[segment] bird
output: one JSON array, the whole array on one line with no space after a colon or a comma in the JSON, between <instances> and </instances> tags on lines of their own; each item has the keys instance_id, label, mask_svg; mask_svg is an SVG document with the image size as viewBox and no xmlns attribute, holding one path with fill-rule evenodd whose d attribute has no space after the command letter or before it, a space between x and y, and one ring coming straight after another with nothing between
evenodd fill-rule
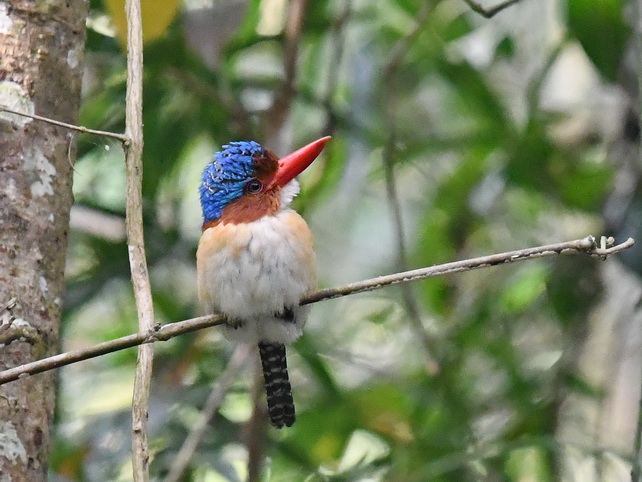
<instances>
[{"instance_id":1,"label":"bird","mask_svg":"<svg viewBox=\"0 0 642 482\"><path fill-rule=\"evenodd\" d=\"M286 345L300 337L309 312L309 306L300 306L301 299L316 288L317 278L313 237L305 220L289 206L300 189L296 177L316 159L330 139L329 135L310 143L281 159L255 141L236 141L225 144L204 169L199 189L203 220L202 231L196 255L198 296L206 313L224 315L223 333L229 340L258 346L264 380L269 420L275 428L291 427L295 421L295 408L287 368Z\"/></svg>"}]
</instances>

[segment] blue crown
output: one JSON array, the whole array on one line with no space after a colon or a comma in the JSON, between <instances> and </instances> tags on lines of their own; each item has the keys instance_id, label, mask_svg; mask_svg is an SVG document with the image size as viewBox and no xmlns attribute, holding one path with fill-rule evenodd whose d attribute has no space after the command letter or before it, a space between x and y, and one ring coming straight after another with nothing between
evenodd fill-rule
<instances>
[{"instance_id":1,"label":"blue crown","mask_svg":"<svg viewBox=\"0 0 642 482\"><path fill-rule=\"evenodd\" d=\"M204 170L201 183L199 187L201 204L204 222L214 220L220 217L225 206L244 194L245 185L254 175L255 169L254 160L261 155L264 151L261 145L253 141L237 141L223 146L223 150L215 154L213 161L206 166Z\"/></svg>"}]
</instances>

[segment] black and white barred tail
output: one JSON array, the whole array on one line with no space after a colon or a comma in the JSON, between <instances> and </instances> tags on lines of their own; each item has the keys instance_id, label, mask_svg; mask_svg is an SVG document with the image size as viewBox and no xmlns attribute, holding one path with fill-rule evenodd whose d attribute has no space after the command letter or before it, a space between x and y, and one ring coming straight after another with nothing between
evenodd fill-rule
<instances>
[{"instance_id":1,"label":"black and white barred tail","mask_svg":"<svg viewBox=\"0 0 642 482\"><path fill-rule=\"evenodd\" d=\"M292 426L295 421L295 410L293 398L287 370L286 349L284 344L265 342L259 342L258 346L263 370L264 380L267 399L268 412L271 424L277 428L281 428L285 426Z\"/></svg>"}]
</instances>

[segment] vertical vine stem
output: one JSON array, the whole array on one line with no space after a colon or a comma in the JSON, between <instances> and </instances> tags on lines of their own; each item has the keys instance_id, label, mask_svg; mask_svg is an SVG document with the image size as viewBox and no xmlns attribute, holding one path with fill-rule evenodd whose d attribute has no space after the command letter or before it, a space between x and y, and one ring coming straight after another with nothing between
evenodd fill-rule
<instances>
[{"instance_id":1,"label":"vertical vine stem","mask_svg":"<svg viewBox=\"0 0 642 482\"><path fill-rule=\"evenodd\" d=\"M162 482L179 482L187 469L208 429L212 426L212 420L221 405L226 394L237 379L239 373L248 360L255 352L251 350L249 345L239 345L232 355L226 367L216 380L201 412L184 441L180 449L172 462L169 472Z\"/></svg>"},{"instance_id":2,"label":"vertical vine stem","mask_svg":"<svg viewBox=\"0 0 642 482\"><path fill-rule=\"evenodd\" d=\"M142 152L143 148L142 117L142 89L143 55L142 24L140 0L126 0L127 31L127 81L126 104L126 129L125 156L127 179L126 224L131 275L139 323L139 332L152 331L154 326L154 318L152 298L144 245L142 206ZM133 477L135 481L145 482L149 480L149 462L147 426L149 393L153 359L153 344L147 344L139 346L132 404L132 449Z\"/></svg>"},{"instance_id":3,"label":"vertical vine stem","mask_svg":"<svg viewBox=\"0 0 642 482\"><path fill-rule=\"evenodd\" d=\"M383 163L387 197L393 223L397 254L397 267L404 271L408 269L408 261L404 231L402 211L397 191L394 171L395 147L395 127L390 120L389 125L389 137L384 148ZM407 315L407 319L411 326L413 331L423 347L425 360L425 367L428 373L434 374L439 371L439 362L436 358L436 343L429 334L424 326L418 304L412 290L412 286L405 283L401 286L401 293Z\"/></svg>"},{"instance_id":4,"label":"vertical vine stem","mask_svg":"<svg viewBox=\"0 0 642 482\"><path fill-rule=\"evenodd\" d=\"M396 128L394 115L390 113L386 116L387 122L388 138L384 146L383 159L384 178L395 238L397 255L397 267L401 270L407 270L408 266L406 244L404 232L402 210L399 196L397 192L394 167L396 155ZM436 357L436 344L424 326L419 307L410 285L403 283L400 288L409 324L423 348L425 359L425 367L428 373L434 374L439 371L439 363ZM396 75L408 50L408 47L425 28L433 9L433 5L426 1L419 11L416 17L414 26L396 44L386 64L382 78L385 92L394 92Z\"/></svg>"},{"instance_id":5,"label":"vertical vine stem","mask_svg":"<svg viewBox=\"0 0 642 482\"><path fill-rule=\"evenodd\" d=\"M642 74L642 0L635 0L635 16L634 14L635 21L631 24L635 25L633 33L635 44L636 67L638 86L638 107L639 122L642 122L642 110L639 109L642 105ZM642 482L642 414L642 392L638 401L638 414L633 447L631 477L632 482ZM638 148L638 152L639 160L642 160L642 143Z\"/></svg>"}]
</instances>

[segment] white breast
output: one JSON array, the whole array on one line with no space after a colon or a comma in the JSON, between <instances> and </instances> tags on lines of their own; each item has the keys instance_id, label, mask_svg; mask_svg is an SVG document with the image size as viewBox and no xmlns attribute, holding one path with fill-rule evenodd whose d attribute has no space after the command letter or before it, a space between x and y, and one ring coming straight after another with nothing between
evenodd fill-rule
<instances>
[{"instance_id":1,"label":"white breast","mask_svg":"<svg viewBox=\"0 0 642 482\"><path fill-rule=\"evenodd\" d=\"M252 223L218 225L208 229L202 235L197 253L197 262L199 297L208 313L222 312L231 322L242 323L238 328L226 327L225 332L229 338L239 341L255 343L262 340L275 342L288 343L299 337L309 310L299 307L300 298L314 289L316 283L315 262L311 234L304 220L294 211L286 209L273 216L266 216ZM293 308L294 322L289 322L273 315L283 312L287 308Z\"/></svg>"}]
</instances>

